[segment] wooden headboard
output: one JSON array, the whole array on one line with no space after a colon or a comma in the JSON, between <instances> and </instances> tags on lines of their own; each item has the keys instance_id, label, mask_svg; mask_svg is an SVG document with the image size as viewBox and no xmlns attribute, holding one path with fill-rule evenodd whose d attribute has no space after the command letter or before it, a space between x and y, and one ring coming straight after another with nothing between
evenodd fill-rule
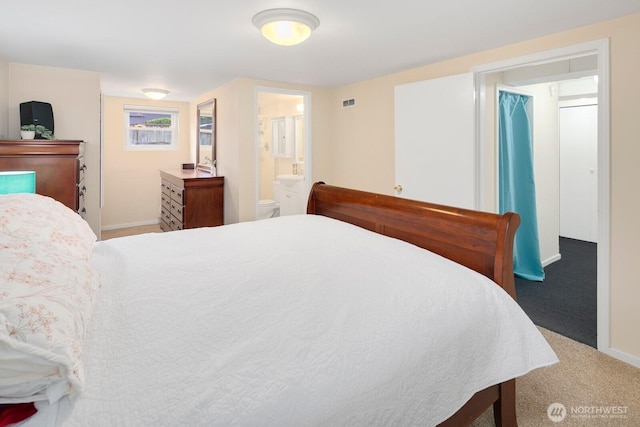
<instances>
[{"instance_id":1,"label":"wooden headboard","mask_svg":"<svg viewBox=\"0 0 640 427\"><path fill-rule=\"evenodd\" d=\"M507 291L514 299L516 298L513 271L513 245L515 232L520 223L519 215L511 212L501 215L428 203L327 185L322 182L316 182L310 192L306 213L325 216L344 221L384 235L403 240L441 255L477 271L493 280Z\"/></svg>"}]
</instances>

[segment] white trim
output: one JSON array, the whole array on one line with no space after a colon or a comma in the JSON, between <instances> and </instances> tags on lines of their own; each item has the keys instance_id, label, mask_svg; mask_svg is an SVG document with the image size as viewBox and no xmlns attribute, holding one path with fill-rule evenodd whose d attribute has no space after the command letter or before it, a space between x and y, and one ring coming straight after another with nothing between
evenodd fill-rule
<instances>
[{"instance_id":1,"label":"white trim","mask_svg":"<svg viewBox=\"0 0 640 427\"><path fill-rule=\"evenodd\" d=\"M513 68L524 66L538 65L563 60L596 54L600 54L602 46L606 45L608 53L609 39L601 39L574 45L550 50L528 55L506 59L504 60L472 67L471 71L475 73L490 73L507 70ZM600 72L600 61L598 61L599 67Z\"/></svg>"},{"instance_id":2,"label":"white trim","mask_svg":"<svg viewBox=\"0 0 640 427\"><path fill-rule=\"evenodd\" d=\"M121 229L140 226L150 225L154 225L159 224L159 220L154 220L152 221L146 221L131 223L113 225L107 226L103 226L101 227L101 231L105 231Z\"/></svg>"},{"instance_id":3,"label":"white trim","mask_svg":"<svg viewBox=\"0 0 640 427\"><path fill-rule=\"evenodd\" d=\"M99 206L101 211L104 207L104 169L105 171L104 162L105 155L104 152L104 140L105 142L104 134L105 124L104 126L105 116L105 105L104 107L105 99L105 95L101 90L100 95L100 134L99 149L100 153L99 168Z\"/></svg>"},{"instance_id":4,"label":"white trim","mask_svg":"<svg viewBox=\"0 0 640 427\"><path fill-rule=\"evenodd\" d=\"M640 369L640 358L618 350L610 348L605 353L612 357L634 366Z\"/></svg>"},{"instance_id":5,"label":"white trim","mask_svg":"<svg viewBox=\"0 0 640 427\"><path fill-rule=\"evenodd\" d=\"M485 120L484 101L486 96L485 75L491 73L522 66L542 64L572 58L598 54L598 156L598 205L599 217L598 221L597 270L597 344L599 350L621 360L625 360L625 354L611 347L610 333L610 187L610 75L609 39L601 39L579 44L481 65L471 69L475 76L476 112L476 137L477 167L476 183L478 194L477 199L482 200L483 177L482 168L484 155L485 131L486 127Z\"/></svg>"},{"instance_id":6,"label":"white trim","mask_svg":"<svg viewBox=\"0 0 640 427\"><path fill-rule=\"evenodd\" d=\"M610 333L610 231L611 227L610 216L610 183L611 179L610 164L610 73L609 39L600 40L597 50L598 56L598 233L597 256L598 261L597 270L597 347L602 351L615 357L613 353L617 351L611 348Z\"/></svg>"},{"instance_id":7,"label":"white trim","mask_svg":"<svg viewBox=\"0 0 640 427\"><path fill-rule=\"evenodd\" d=\"M542 266L545 267L561 259L561 254L557 254L543 261L542 262Z\"/></svg>"},{"instance_id":8,"label":"white trim","mask_svg":"<svg viewBox=\"0 0 640 427\"><path fill-rule=\"evenodd\" d=\"M475 181L474 202L476 210L482 210L481 202L484 198L483 183L482 175L484 160L486 154L485 150L481 149L482 145L485 141L485 128L486 114L484 106L486 101L486 72L476 72L472 67L472 72L474 72L474 89L475 111L475 137L474 146L475 168ZM494 202L494 207L498 204Z\"/></svg>"},{"instance_id":9,"label":"white trim","mask_svg":"<svg viewBox=\"0 0 640 427\"><path fill-rule=\"evenodd\" d=\"M559 99L558 104L559 108L571 108L587 106L597 106L598 104L597 96L587 98L580 96L581 97L568 99L570 98Z\"/></svg>"}]
</instances>

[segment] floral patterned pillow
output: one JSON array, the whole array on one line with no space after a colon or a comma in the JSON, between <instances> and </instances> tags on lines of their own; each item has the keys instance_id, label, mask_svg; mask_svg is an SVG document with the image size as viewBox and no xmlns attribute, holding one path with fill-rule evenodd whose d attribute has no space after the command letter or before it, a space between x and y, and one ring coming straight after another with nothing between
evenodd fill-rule
<instances>
[{"instance_id":1,"label":"floral patterned pillow","mask_svg":"<svg viewBox=\"0 0 640 427\"><path fill-rule=\"evenodd\" d=\"M27 204L27 214L20 215L10 214L11 210L20 208L21 203L11 199L9 208L3 206L7 199L0 196L0 403L17 403L44 400L55 402L64 395L80 391L83 384L83 371L80 356L86 331L92 319L99 279L98 275L91 264L90 239L85 228L72 221L59 221L58 214L65 216L55 205L47 201L43 205L50 209L53 225L47 222L47 215ZM38 231L28 230L29 218L44 228ZM77 230L81 235L72 238L71 230ZM79 216L63 206L69 212L83 222Z\"/></svg>"},{"instance_id":2,"label":"floral patterned pillow","mask_svg":"<svg viewBox=\"0 0 640 427\"><path fill-rule=\"evenodd\" d=\"M59 202L49 197L36 194L11 194L7 195L0 195L0 232L34 243L46 243L55 245L58 250L82 259L90 259L92 248L96 240L96 236L91 229L86 221L71 209Z\"/></svg>"}]
</instances>

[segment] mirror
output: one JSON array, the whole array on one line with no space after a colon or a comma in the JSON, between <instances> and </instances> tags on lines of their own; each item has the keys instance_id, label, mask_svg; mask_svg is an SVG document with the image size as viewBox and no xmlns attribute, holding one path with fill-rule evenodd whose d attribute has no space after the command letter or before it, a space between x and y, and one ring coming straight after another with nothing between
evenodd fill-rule
<instances>
[{"instance_id":1,"label":"mirror","mask_svg":"<svg viewBox=\"0 0 640 427\"><path fill-rule=\"evenodd\" d=\"M294 146L294 122L292 117L279 117L271 119L271 155L275 158L292 158L294 155L295 144Z\"/></svg>"},{"instance_id":2,"label":"mirror","mask_svg":"<svg viewBox=\"0 0 640 427\"><path fill-rule=\"evenodd\" d=\"M216 98L202 103L197 106L196 155L196 163L203 163L208 164L217 159L216 148Z\"/></svg>"}]
</instances>

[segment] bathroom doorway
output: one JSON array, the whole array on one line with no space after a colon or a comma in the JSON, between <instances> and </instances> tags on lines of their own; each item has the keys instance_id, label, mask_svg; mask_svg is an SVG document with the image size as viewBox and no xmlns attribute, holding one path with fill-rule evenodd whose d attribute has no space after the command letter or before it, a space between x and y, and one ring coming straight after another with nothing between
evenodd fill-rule
<instances>
[{"instance_id":1,"label":"bathroom doorway","mask_svg":"<svg viewBox=\"0 0 640 427\"><path fill-rule=\"evenodd\" d=\"M256 197L256 219L264 219L278 216L304 213L311 180L311 105L309 92L269 87L257 87L255 94L255 109Z\"/></svg>"}]
</instances>

